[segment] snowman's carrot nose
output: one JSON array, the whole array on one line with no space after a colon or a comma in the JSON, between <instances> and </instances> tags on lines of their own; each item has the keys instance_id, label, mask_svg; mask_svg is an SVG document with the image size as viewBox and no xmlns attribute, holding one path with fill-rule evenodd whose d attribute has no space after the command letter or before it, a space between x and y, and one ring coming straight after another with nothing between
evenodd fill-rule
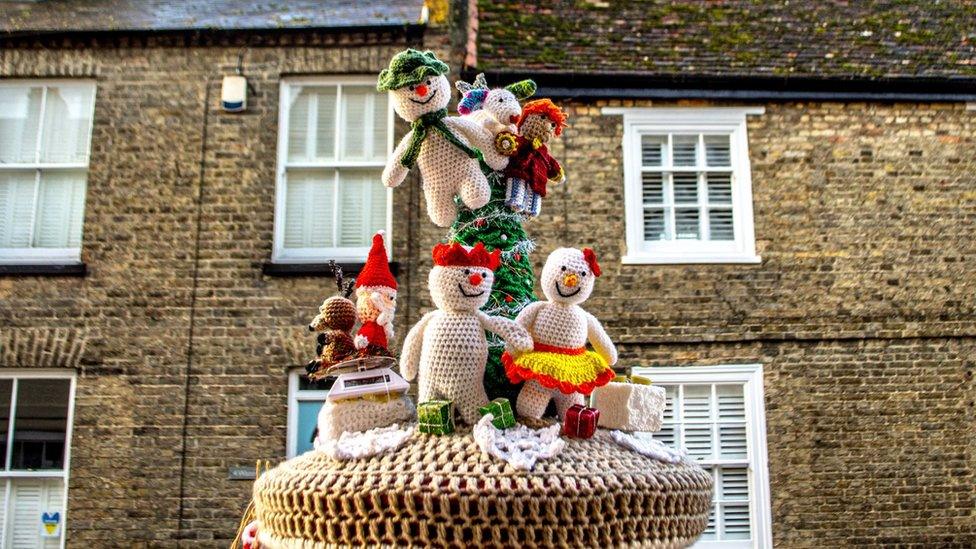
<instances>
[{"instance_id":1,"label":"snowman's carrot nose","mask_svg":"<svg viewBox=\"0 0 976 549\"><path fill-rule=\"evenodd\" d=\"M577 286L579 282L579 278L578 275L572 273L568 273L563 276L563 284L564 286L572 288Z\"/></svg>"},{"instance_id":2,"label":"snowman's carrot nose","mask_svg":"<svg viewBox=\"0 0 976 549\"><path fill-rule=\"evenodd\" d=\"M417 95L422 97L427 95L428 89L426 85L421 84L417 86L416 86L415 90L417 94Z\"/></svg>"},{"instance_id":3,"label":"snowman's carrot nose","mask_svg":"<svg viewBox=\"0 0 976 549\"><path fill-rule=\"evenodd\" d=\"M479 274L476 273L469 276L469 283L473 286L478 286L482 283L483 279L483 277Z\"/></svg>"}]
</instances>

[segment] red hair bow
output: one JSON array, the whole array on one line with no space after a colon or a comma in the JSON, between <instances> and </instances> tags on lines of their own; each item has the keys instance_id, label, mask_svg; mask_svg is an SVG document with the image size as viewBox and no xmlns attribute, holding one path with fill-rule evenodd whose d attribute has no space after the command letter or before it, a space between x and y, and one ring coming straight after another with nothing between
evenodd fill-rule
<instances>
[{"instance_id":1,"label":"red hair bow","mask_svg":"<svg viewBox=\"0 0 976 549\"><path fill-rule=\"evenodd\" d=\"M595 276L599 277L601 274L601 270L599 265L594 251L590 248L584 248L583 251L584 258L586 262Z\"/></svg>"}]
</instances>

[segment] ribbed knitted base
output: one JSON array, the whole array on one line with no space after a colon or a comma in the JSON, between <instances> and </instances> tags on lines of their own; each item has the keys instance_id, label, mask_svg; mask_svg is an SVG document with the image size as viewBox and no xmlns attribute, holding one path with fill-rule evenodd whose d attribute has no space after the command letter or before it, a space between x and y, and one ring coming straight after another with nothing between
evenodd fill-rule
<instances>
[{"instance_id":1,"label":"ribbed knitted base","mask_svg":"<svg viewBox=\"0 0 976 549\"><path fill-rule=\"evenodd\" d=\"M314 451L288 461L261 476L254 485L254 500L262 547L323 547L348 545L435 546L557 546L602 547L637 545L652 547L682 547L691 544L707 526L712 486L711 475L691 463L665 464L620 447L604 432L589 440L570 439L561 455L539 462L532 473L519 473L502 462L483 456L467 430L448 436L416 435L397 452L370 459L340 462Z\"/></svg>"}]
</instances>

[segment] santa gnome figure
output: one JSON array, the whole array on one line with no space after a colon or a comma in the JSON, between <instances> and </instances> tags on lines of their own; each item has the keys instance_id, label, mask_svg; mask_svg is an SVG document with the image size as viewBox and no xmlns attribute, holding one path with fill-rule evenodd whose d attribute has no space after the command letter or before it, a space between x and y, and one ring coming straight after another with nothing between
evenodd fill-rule
<instances>
[{"instance_id":1,"label":"santa gnome figure","mask_svg":"<svg viewBox=\"0 0 976 549\"><path fill-rule=\"evenodd\" d=\"M361 325L354 339L355 346L360 356L389 356L388 345L394 336L393 323L396 307L397 283L390 270L383 238L384 231L379 231L373 236L372 243L366 262L355 282L357 316Z\"/></svg>"}]
</instances>

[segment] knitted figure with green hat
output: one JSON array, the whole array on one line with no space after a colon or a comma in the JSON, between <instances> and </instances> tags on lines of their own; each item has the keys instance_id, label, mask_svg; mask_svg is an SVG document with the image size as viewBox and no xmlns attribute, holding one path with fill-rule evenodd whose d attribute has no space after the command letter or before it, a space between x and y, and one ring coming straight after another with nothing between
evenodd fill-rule
<instances>
[{"instance_id":1,"label":"knitted figure with green hat","mask_svg":"<svg viewBox=\"0 0 976 549\"><path fill-rule=\"evenodd\" d=\"M451 87L445 75L450 69L432 53L409 49L397 54L380 74L377 86L377 91L389 91L397 114L411 124L411 129L400 142L383 171L382 180L387 187L397 187L403 182L410 169L416 164L419 168L429 217L437 226L446 227L451 225L457 214L455 195L468 208L477 209L488 203L491 193L489 183L482 169L483 157L480 150L472 146L473 138L483 131L479 124L471 120L447 115L447 106L451 98Z\"/></svg>"}]
</instances>

